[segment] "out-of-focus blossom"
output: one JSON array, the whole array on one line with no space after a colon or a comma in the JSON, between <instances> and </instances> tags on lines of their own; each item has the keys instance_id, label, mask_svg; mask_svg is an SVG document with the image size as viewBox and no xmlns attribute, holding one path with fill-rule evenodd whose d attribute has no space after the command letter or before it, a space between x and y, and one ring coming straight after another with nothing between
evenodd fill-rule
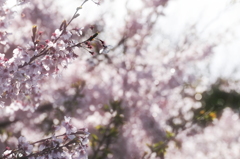
<instances>
[{"instance_id":1,"label":"out-of-focus blossom","mask_svg":"<svg viewBox=\"0 0 240 159\"><path fill-rule=\"evenodd\" d=\"M33 145L31 145L27 142L25 137L21 136L20 136L18 140L19 141L18 146L18 147L21 151L22 149L25 154L26 152L26 156L27 155L31 154L33 149Z\"/></svg>"}]
</instances>

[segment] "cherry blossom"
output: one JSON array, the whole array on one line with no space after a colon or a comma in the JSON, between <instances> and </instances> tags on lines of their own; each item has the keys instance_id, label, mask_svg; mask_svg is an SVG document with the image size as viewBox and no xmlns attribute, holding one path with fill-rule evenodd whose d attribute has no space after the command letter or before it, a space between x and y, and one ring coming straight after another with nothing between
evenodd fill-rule
<instances>
[{"instance_id":1,"label":"cherry blossom","mask_svg":"<svg viewBox=\"0 0 240 159\"><path fill-rule=\"evenodd\" d=\"M222 118L216 118L216 114L212 114L213 121L209 127L202 128L193 122L195 110L202 107L201 98L201 93L209 89L215 81L210 80L207 72L202 73L199 68L204 62L208 62L219 44L223 43L219 37L225 37L225 33L209 38L202 37L196 29L199 25L188 26L180 33L172 38L166 30L170 29L172 34L171 26L164 26L168 17L168 7L172 7L174 1L154 1L140 0L138 4L130 0L123 5L121 1L111 2L106 0L101 2L103 9L102 13L98 13L92 24L86 24L95 11L84 12L86 21L77 19L81 10L86 8L79 5L76 9L76 13L67 20L58 19L58 15L69 16L58 9L52 10L46 7L54 7L55 2L51 5L41 5L39 10L42 20L37 21L38 27L34 23L37 16L35 12L30 14L33 20L18 25L29 25L27 31L22 30L22 35L31 35L26 38L17 37L23 42L14 43L9 50L9 54L5 53L10 43L7 39L13 36L17 36L15 32L11 35L7 30L11 25L13 12L3 5L0 15L0 43L5 45L0 54L0 69L2 73L0 77L0 89L1 123L4 131L0 136L3 145L19 142L19 148L7 148L3 153L4 158L16 158L16 152L31 159L52 158L87 158L88 154L94 152L98 153L104 150L111 150L107 157L114 158L121 156L127 158L153 158L211 158L222 156L227 159L230 154L236 158L240 156L237 150L239 143L237 133L239 128L238 119L235 113L228 109L224 109ZM30 13L32 8L39 2L34 0L29 3L29 10L23 10L23 13ZM123 112L117 113L112 101L118 101ZM89 151L93 146L92 137L102 145ZM124 120L117 127L112 122L120 118ZM103 134L107 130L116 136L112 139L109 134ZM234 127L232 133L223 133L225 129L230 129ZM122 10L123 15L119 16L117 10ZM233 85L232 89L238 89L238 85ZM162 146L161 153L155 151ZM26 136L18 139L19 134ZM86 127L90 128L77 129L77 127ZM233 124L225 124L229 120ZM223 89L229 90L230 85ZM45 24L51 21L55 24ZM103 36L106 42L101 39Z\"/></svg>"}]
</instances>

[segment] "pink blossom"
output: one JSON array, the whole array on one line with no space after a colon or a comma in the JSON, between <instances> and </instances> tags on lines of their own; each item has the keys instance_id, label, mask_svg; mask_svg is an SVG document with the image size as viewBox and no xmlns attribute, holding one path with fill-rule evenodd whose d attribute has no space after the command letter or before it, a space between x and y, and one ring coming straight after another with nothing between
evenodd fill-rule
<instances>
[{"instance_id":1,"label":"pink blossom","mask_svg":"<svg viewBox=\"0 0 240 159\"><path fill-rule=\"evenodd\" d=\"M66 131L66 134L69 135L70 138L73 139L74 137L74 135L70 135L72 133L73 133L77 132L77 128L73 126L71 125L73 124L70 124L71 117L68 117L64 116L65 121L62 122L62 126L65 127Z\"/></svg>"},{"instance_id":2,"label":"pink blossom","mask_svg":"<svg viewBox=\"0 0 240 159\"><path fill-rule=\"evenodd\" d=\"M58 29L57 28L53 34L52 33L51 39L54 40L57 38L59 38L62 33L63 32Z\"/></svg>"}]
</instances>

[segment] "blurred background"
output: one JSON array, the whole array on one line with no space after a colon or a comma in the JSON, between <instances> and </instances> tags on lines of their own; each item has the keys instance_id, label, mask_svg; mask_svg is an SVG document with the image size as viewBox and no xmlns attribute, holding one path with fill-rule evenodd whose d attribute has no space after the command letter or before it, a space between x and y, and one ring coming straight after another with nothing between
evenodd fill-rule
<instances>
[{"instance_id":1,"label":"blurred background","mask_svg":"<svg viewBox=\"0 0 240 159\"><path fill-rule=\"evenodd\" d=\"M101 54L96 46L94 56L82 48L76 48L75 52L79 55L78 59L61 72L57 78L48 78L41 81L42 102L35 112L15 110L11 107L6 107L0 111L0 150L4 150L7 145L16 146L17 138L22 135L26 135L29 142L51 135L51 127L61 123L65 116L71 116L74 125L80 128L89 128L90 135L89 154L89 159L153 159L158 158L177 159L215 159L235 159L240 158L240 127L239 110L240 102L239 73L240 21L238 15L240 15L240 3L236 0L194 0L102 0L98 6L90 0L84 5L79 17L72 22L69 28L82 28L83 34L80 40L84 40L94 33L99 32L98 38L103 39L110 49L108 53ZM10 59L13 49L20 45L27 46L31 40L31 33L32 25L37 25L39 30L43 32L42 41L48 40L64 19L70 20L77 7L83 2L79 0L57 1L42 1L32 0L20 6L13 8L16 12L9 28L10 35L8 44L0 44L0 49ZM13 0L8 2L9 8L17 2Z\"/></svg>"}]
</instances>

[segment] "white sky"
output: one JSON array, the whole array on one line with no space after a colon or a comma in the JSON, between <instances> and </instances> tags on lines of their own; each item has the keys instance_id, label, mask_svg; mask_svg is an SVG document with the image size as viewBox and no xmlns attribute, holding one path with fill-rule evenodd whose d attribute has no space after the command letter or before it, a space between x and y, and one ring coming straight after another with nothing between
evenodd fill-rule
<instances>
[{"instance_id":1,"label":"white sky","mask_svg":"<svg viewBox=\"0 0 240 159\"><path fill-rule=\"evenodd\" d=\"M231 4L229 0L177 0L175 1L170 1L169 5L165 12L167 16L166 17L164 22L165 26L164 32L169 33L173 37L177 39L187 26L192 26L190 25L196 24L196 30L202 38L207 40L215 37L219 45L215 49L216 53L210 65L211 74L213 78L220 77L218 76L226 77L233 76L233 70L237 67L240 68L240 17L239 19L240 11L240 3ZM240 75L239 73L234 75L235 77L239 79Z\"/></svg>"}]
</instances>

